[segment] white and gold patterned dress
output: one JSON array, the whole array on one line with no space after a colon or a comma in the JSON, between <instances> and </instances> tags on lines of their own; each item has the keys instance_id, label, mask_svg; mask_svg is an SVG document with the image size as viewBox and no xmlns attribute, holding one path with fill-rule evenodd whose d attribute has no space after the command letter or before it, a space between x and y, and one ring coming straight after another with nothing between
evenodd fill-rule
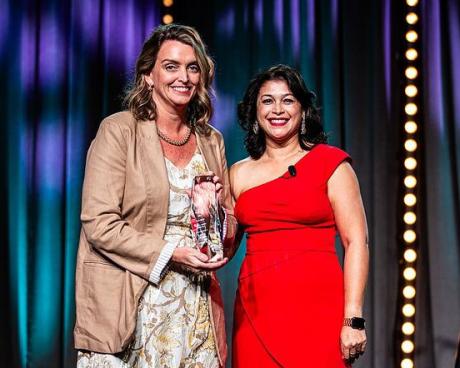
<instances>
[{"instance_id":1,"label":"white and gold patterned dress","mask_svg":"<svg viewBox=\"0 0 460 368\"><path fill-rule=\"evenodd\" d=\"M186 272L169 269L158 285L149 284L139 302L135 339L123 353L115 355L84 352L78 352L77 368L114 368L143 367L180 368L217 368L219 365L207 303L208 295L206 288L207 278L186 276ZM181 169L174 166L169 160L165 159L170 185L170 194L168 215L165 238L168 242L177 244L177 247L194 247L190 222L190 199L187 193L191 188L193 178L197 175L203 174L206 170L201 153L195 153L188 165Z\"/></svg>"}]
</instances>

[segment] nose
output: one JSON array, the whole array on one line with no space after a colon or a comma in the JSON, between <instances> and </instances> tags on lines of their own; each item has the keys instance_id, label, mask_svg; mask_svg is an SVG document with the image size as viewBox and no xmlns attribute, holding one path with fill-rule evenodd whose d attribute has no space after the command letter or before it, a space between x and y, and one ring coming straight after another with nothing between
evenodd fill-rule
<instances>
[{"instance_id":1,"label":"nose","mask_svg":"<svg viewBox=\"0 0 460 368\"><path fill-rule=\"evenodd\" d=\"M183 83L187 83L189 81L189 77L188 73L187 68L183 67L185 68L180 68L179 81L181 81Z\"/></svg>"},{"instance_id":2,"label":"nose","mask_svg":"<svg viewBox=\"0 0 460 368\"><path fill-rule=\"evenodd\" d=\"M273 109L273 113L279 115L283 113L284 113L284 109L282 103L280 102L276 102L274 105Z\"/></svg>"}]
</instances>

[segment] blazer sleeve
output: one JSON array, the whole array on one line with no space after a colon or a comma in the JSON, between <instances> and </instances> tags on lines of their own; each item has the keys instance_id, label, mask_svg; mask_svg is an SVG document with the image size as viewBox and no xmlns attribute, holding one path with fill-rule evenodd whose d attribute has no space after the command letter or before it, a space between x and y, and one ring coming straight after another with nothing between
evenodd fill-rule
<instances>
[{"instance_id":1,"label":"blazer sleeve","mask_svg":"<svg viewBox=\"0 0 460 368\"><path fill-rule=\"evenodd\" d=\"M226 236L223 242L224 246L225 255L231 258L235 254L237 249L239 245L239 242L236 236L237 235L238 225L236 218L234 215L234 206L231 193L229 175L227 165L224 142L222 136L219 135L219 148L220 160L222 164L222 168L223 198L222 204L225 209L226 215Z\"/></svg>"},{"instance_id":2,"label":"blazer sleeve","mask_svg":"<svg viewBox=\"0 0 460 368\"><path fill-rule=\"evenodd\" d=\"M157 235L138 231L122 218L122 204L125 181L125 169L127 153L127 142L118 123L106 119L102 122L97 134L88 151L82 196L82 205L81 220L84 233L89 243L102 255L119 266L145 279L149 280L156 263L161 259L160 254L167 243L164 239Z\"/></svg>"}]
</instances>

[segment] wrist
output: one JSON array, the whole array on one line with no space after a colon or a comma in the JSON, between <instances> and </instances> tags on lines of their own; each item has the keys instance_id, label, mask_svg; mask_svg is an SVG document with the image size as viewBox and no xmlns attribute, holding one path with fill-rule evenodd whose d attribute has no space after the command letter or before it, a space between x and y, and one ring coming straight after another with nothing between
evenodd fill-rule
<instances>
[{"instance_id":1,"label":"wrist","mask_svg":"<svg viewBox=\"0 0 460 368\"><path fill-rule=\"evenodd\" d=\"M362 307L358 306L352 306L348 305L350 306L346 306L344 310L344 317L350 318L353 317L363 317L363 312Z\"/></svg>"},{"instance_id":2,"label":"wrist","mask_svg":"<svg viewBox=\"0 0 460 368\"><path fill-rule=\"evenodd\" d=\"M345 317L343 322L343 326L347 326L353 328L351 329L364 330L365 328L365 319L361 317Z\"/></svg>"}]
</instances>

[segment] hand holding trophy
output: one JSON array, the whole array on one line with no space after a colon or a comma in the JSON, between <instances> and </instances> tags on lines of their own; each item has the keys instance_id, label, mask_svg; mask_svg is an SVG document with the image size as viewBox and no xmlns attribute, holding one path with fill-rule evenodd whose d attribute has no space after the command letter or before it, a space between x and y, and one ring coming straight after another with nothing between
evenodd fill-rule
<instances>
[{"instance_id":1,"label":"hand holding trophy","mask_svg":"<svg viewBox=\"0 0 460 368\"><path fill-rule=\"evenodd\" d=\"M223 259L223 246L221 236L221 232L222 226L219 214L218 191L217 186L221 184L216 184L216 176L210 174L197 176L194 179L191 196L192 206L192 221L196 244L199 250L208 255L210 262L215 262Z\"/></svg>"}]
</instances>

